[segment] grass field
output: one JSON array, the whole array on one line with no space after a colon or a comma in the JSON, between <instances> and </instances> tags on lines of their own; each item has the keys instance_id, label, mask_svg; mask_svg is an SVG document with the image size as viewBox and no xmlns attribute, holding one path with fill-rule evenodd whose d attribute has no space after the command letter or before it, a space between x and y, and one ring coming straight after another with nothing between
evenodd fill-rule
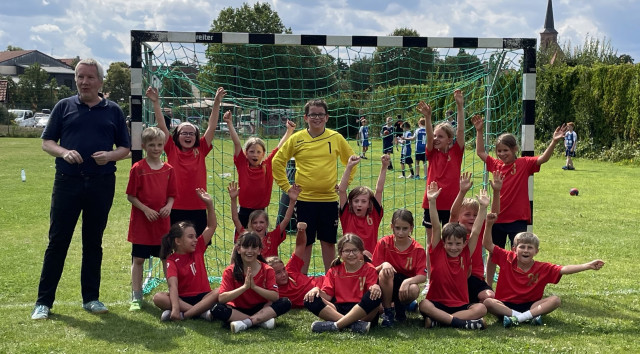
<instances>
[{"instance_id":1,"label":"grass field","mask_svg":"<svg viewBox=\"0 0 640 354\"><path fill-rule=\"evenodd\" d=\"M161 323L158 319L161 312L148 303L143 311L134 314L127 312L130 287L130 245L126 240L130 206L124 194L130 160L118 162L116 196L105 235L101 298L110 308L109 314L98 316L88 314L81 309L79 274L81 243L77 234L72 241L52 316L46 321L30 321L47 238L49 207L55 160L40 149L40 139L0 138L0 248L2 256L2 274L0 284L0 353L47 352L247 352L251 351L323 353L357 351L362 353L393 352L640 352L640 312L638 274L640 270L638 231L640 190L637 182L640 170L634 167L576 159L576 171L562 171L563 160L553 157L535 177L534 232L540 236L541 244L538 260L563 264L582 263L597 258L605 260L606 266L599 272L589 271L563 277L559 284L547 286L546 295L558 294L563 301L562 308L544 317L545 327L533 327L526 325L506 330L491 316L486 317L489 326L488 330L471 332L444 328L424 330L417 314L410 315L410 321L391 329L374 328L366 337L348 332L317 335L311 333L309 328L314 316L305 311L293 311L278 319L275 331L251 330L234 336L219 324L195 320L178 323ZM424 181L398 182L396 172L388 177L389 191L385 192L386 224L392 211L388 204L405 202L414 205L423 197ZM367 185L373 185L379 169L375 164L361 171ZM217 208L227 209L223 192L216 193ZM573 186L580 189L579 197L571 197L568 192ZM227 229L227 215L220 215L221 230ZM417 227L414 233L420 241L425 228ZM20 181L20 168L26 169L27 182ZM212 183L227 183L219 177L212 175ZM221 166L212 166L216 174L225 172ZM230 145L216 148L229 151ZM393 193L403 194L400 201ZM222 164L231 167L230 160Z\"/></svg>"}]
</instances>

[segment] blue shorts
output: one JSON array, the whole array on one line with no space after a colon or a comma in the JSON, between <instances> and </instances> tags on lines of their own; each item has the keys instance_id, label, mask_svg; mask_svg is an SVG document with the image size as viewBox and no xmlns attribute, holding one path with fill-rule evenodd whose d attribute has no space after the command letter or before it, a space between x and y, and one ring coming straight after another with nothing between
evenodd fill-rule
<instances>
[{"instance_id":1,"label":"blue shorts","mask_svg":"<svg viewBox=\"0 0 640 354\"><path fill-rule=\"evenodd\" d=\"M423 162L427 161L426 157L426 153L422 152L423 153L417 153L415 154L415 158L416 162L422 161Z\"/></svg>"},{"instance_id":2,"label":"blue shorts","mask_svg":"<svg viewBox=\"0 0 640 354\"><path fill-rule=\"evenodd\" d=\"M365 139L361 141L362 145L362 147L367 147L371 144L370 143L368 139Z\"/></svg>"},{"instance_id":3,"label":"blue shorts","mask_svg":"<svg viewBox=\"0 0 640 354\"><path fill-rule=\"evenodd\" d=\"M565 156L568 157L575 157L575 151L571 151L572 148L570 147L565 149Z\"/></svg>"}]
</instances>

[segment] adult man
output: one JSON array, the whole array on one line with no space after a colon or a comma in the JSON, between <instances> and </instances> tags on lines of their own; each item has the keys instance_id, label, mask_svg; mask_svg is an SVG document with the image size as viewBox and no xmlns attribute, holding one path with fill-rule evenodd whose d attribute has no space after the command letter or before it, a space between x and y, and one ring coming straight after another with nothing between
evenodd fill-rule
<instances>
[{"instance_id":1,"label":"adult man","mask_svg":"<svg viewBox=\"0 0 640 354\"><path fill-rule=\"evenodd\" d=\"M102 66L93 59L86 59L79 62L75 69L75 78L79 95L63 99L57 103L52 112L48 123L42 135L42 149L56 158L56 172L51 201L49 241L44 257L36 304L31 319L47 319L54 301L56 289L62 273L67 252L79 216L82 211L82 236L83 250L81 276L81 289L84 309L92 313L107 313L107 308L99 300L100 275L102 256L102 236L113 200L115 187L115 162L127 156L130 150L130 139L122 110L114 103L103 98L99 91L102 87L104 74Z\"/></svg>"},{"instance_id":2,"label":"adult man","mask_svg":"<svg viewBox=\"0 0 640 354\"><path fill-rule=\"evenodd\" d=\"M329 118L325 100L316 99L308 101L304 108L304 119L309 128L294 133L283 145L273 158L272 167L274 179L283 191L287 192L291 185L287 177L285 166L290 159L294 156L296 165L295 183L301 187L301 192L297 201L297 221L307 223L307 245L303 259L304 263L302 270L303 275L307 273L312 251L312 246L317 236L321 243L322 255L325 271L329 269L331 263L335 256L335 247L338 224L338 196L335 189L337 180L337 159L341 160L342 164L346 166L350 156L355 153L341 134L325 127ZM355 167L351 175L350 182L355 172Z\"/></svg>"}]
</instances>

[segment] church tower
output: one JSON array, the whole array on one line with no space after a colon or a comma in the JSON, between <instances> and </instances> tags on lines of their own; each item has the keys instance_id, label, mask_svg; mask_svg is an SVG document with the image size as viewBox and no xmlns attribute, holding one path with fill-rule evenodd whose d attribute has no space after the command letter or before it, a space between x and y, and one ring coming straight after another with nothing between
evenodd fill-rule
<instances>
[{"instance_id":1,"label":"church tower","mask_svg":"<svg viewBox=\"0 0 640 354\"><path fill-rule=\"evenodd\" d=\"M540 33L540 49L544 49L548 48L551 44L555 44L557 47L557 38L558 32L555 30L554 25L553 11L552 4L552 0L548 0L547 10L546 13L544 27L544 31Z\"/></svg>"}]
</instances>

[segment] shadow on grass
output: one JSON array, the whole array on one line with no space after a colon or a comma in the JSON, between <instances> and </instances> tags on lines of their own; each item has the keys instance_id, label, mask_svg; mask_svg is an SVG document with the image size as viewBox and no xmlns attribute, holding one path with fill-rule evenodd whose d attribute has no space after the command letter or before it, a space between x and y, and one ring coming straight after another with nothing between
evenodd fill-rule
<instances>
[{"instance_id":1,"label":"shadow on grass","mask_svg":"<svg viewBox=\"0 0 640 354\"><path fill-rule=\"evenodd\" d=\"M89 320L63 315L55 315L55 319L60 321L73 328L85 332L87 336L97 341L102 341L112 343L119 343L127 345L139 345L150 351L169 351L173 349L178 349L180 346L174 342L174 338L179 337L183 337L185 333L184 329L174 326L168 326L164 328L160 328L156 325L152 325L144 321L127 318L111 312L106 314L88 316L96 316L96 319Z\"/></svg>"}]
</instances>

